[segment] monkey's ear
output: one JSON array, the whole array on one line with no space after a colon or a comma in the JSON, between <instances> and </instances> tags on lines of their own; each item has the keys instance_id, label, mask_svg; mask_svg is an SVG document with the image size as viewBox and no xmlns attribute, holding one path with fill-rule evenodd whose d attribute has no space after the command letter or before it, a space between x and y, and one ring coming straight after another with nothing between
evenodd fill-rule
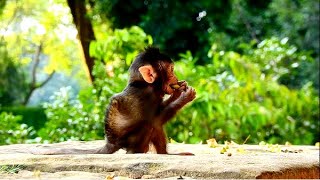
<instances>
[{"instance_id":1,"label":"monkey's ear","mask_svg":"<svg viewBox=\"0 0 320 180\"><path fill-rule=\"evenodd\" d=\"M153 83L155 80L157 76L156 72L155 71L151 65L143 65L145 66L141 66L139 69L139 73L140 72L144 80L148 83Z\"/></svg>"}]
</instances>

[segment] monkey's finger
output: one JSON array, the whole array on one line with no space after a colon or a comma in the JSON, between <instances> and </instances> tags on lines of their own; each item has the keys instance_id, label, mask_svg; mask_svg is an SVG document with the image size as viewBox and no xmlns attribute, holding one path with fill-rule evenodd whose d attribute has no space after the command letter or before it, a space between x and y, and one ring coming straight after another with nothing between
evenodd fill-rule
<instances>
[{"instance_id":1,"label":"monkey's finger","mask_svg":"<svg viewBox=\"0 0 320 180\"><path fill-rule=\"evenodd\" d=\"M195 98L195 93L196 95L195 89L193 87L189 86L188 88L188 92L189 96L193 99Z\"/></svg>"},{"instance_id":2,"label":"monkey's finger","mask_svg":"<svg viewBox=\"0 0 320 180\"><path fill-rule=\"evenodd\" d=\"M184 83L188 83L184 80L182 80L177 82L179 83L177 84L182 85Z\"/></svg>"},{"instance_id":3,"label":"monkey's finger","mask_svg":"<svg viewBox=\"0 0 320 180\"><path fill-rule=\"evenodd\" d=\"M177 90L181 91L184 91L186 88L186 86L179 86L181 87Z\"/></svg>"},{"instance_id":4,"label":"monkey's finger","mask_svg":"<svg viewBox=\"0 0 320 180\"><path fill-rule=\"evenodd\" d=\"M185 82L181 85L181 86L185 87L185 90L187 86L188 88L188 84L189 83Z\"/></svg>"},{"instance_id":5,"label":"monkey's finger","mask_svg":"<svg viewBox=\"0 0 320 180\"><path fill-rule=\"evenodd\" d=\"M196 93L195 89L192 87L191 86L191 90L190 90L193 95L197 94Z\"/></svg>"},{"instance_id":6,"label":"monkey's finger","mask_svg":"<svg viewBox=\"0 0 320 180\"><path fill-rule=\"evenodd\" d=\"M196 96L196 92L195 89L193 89L192 94L193 100Z\"/></svg>"},{"instance_id":7,"label":"monkey's finger","mask_svg":"<svg viewBox=\"0 0 320 180\"><path fill-rule=\"evenodd\" d=\"M190 86L190 90L191 92L195 92L195 89L194 88Z\"/></svg>"},{"instance_id":8,"label":"monkey's finger","mask_svg":"<svg viewBox=\"0 0 320 180\"><path fill-rule=\"evenodd\" d=\"M178 84L181 86L187 86L187 82L183 80L184 81L178 81Z\"/></svg>"},{"instance_id":9,"label":"monkey's finger","mask_svg":"<svg viewBox=\"0 0 320 180\"><path fill-rule=\"evenodd\" d=\"M186 90L190 93L195 90L194 89L194 88L190 86L187 86Z\"/></svg>"},{"instance_id":10,"label":"monkey's finger","mask_svg":"<svg viewBox=\"0 0 320 180\"><path fill-rule=\"evenodd\" d=\"M193 89L192 94L192 99L195 99L196 97L196 93L195 89Z\"/></svg>"}]
</instances>

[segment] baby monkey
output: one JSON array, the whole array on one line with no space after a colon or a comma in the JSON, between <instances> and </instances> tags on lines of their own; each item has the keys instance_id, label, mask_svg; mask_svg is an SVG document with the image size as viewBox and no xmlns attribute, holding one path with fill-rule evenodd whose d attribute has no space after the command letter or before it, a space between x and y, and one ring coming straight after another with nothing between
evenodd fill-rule
<instances>
[{"instance_id":1,"label":"baby monkey","mask_svg":"<svg viewBox=\"0 0 320 180\"><path fill-rule=\"evenodd\" d=\"M179 81L174 73L174 63L168 56L160 52L159 48L148 47L136 57L129 69L130 75L128 83L122 92L111 97L110 103L106 111L105 120L105 126L106 144L101 148L97 150L85 150L75 149L63 150L63 149L41 154L85 154L89 153L106 154L111 154L117 151L121 148L126 150L129 153L145 153L149 151L149 145L153 144L158 154L167 154L167 139L164 130L164 124L174 117L178 111L188 103L195 99L196 95L195 89L189 86L185 81ZM165 94L170 95L167 99L164 99Z\"/></svg>"},{"instance_id":2,"label":"baby monkey","mask_svg":"<svg viewBox=\"0 0 320 180\"><path fill-rule=\"evenodd\" d=\"M187 85L186 81L179 81L174 73L174 65L172 60L166 55L162 53L157 48L147 47L145 51L139 54L129 68L130 76L127 87L119 94L112 97L111 101L106 113L105 124L105 131L107 142L104 148L102 148L98 153L112 153L122 148L126 149L128 153L146 153L149 149L149 143L153 144L158 154L167 154L167 139L163 127L165 123L175 116L178 110L194 99L196 94L194 89ZM168 99L164 100L165 93L171 96Z\"/></svg>"}]
</instances>

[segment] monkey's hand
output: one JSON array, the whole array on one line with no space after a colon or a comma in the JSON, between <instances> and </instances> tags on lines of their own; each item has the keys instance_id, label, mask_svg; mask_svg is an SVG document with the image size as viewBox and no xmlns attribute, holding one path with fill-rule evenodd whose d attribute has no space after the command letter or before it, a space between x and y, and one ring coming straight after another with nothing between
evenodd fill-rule
<instances>
[{"instance_id":1,"label":"monkey's hand","mask_svg":"<svg viewBox=\"0 0 320 180\"><path fill-rule=\"evenodd\" d=\"M171 96L172 100L174 100L178 98L181 94L182 92L186 90L187 86L187 82L185 81L178 81L177 85L179 86L178 88L174 90L173 94Z\"/></svg>"},{"instance_id":2,"label":"monkey's hand","mask_svg":"<svg viewBox=\"0 0 320 180\"><path fill-rule=\"evenodd\" d=\"M174 100L181 99L177 102L182 104L182 105L186 104L194 99L196 94L196 93L193 87L188 86L186 81L179 81L178 83L180 87L181 88L176 89L169 99L170 99L169 102L176 101Z\"/></svg>"},{"instance_id":3,"label":"monkey's hand","mask_svg":"<svg viewBox=\"0 0 320 180\"><path fill-rule=\"evenodd\" d=\"M170 97L162 103L162 107L165 107L169 105L170 104L175 101L178 105L179 104L177 107L181 106L181 107L177 109L179 109L186 104L191 101L195 98L195 90L191 87L190 89L187 82L185 81L178 81L177 85L180 87L176 88Z\"/></svg>"},{"instance_id":4,"label":"monkey's hand","mask_svg":"<svg viewBox=\"0 0 320 180\"><path fill-rule=\"evenodd\" d=\"M176 100L183 105L188 104L186 103L190 102L195 99L196 95L196 92L194 88L190 86L186 86L186 87L185 91L182 91L178 99Z\"/></svg>"},{"instance_id":5,"label":"monkey's hand","mask_svg":"<svg viewBox=\"0 0 320 180\"><path fill-rule=\"evenodd\" d=\"M170 87L174 89L174 90L170 97L162 103L162 106L165 107L169 104L176 100L177 99L178 99L182 92L186 90L187 86L187 82L183 80L184 81L178 81L178 83L174 85L173 85ZM175 87L172 87L173 86Z\"/></svg>"}]
</instances>

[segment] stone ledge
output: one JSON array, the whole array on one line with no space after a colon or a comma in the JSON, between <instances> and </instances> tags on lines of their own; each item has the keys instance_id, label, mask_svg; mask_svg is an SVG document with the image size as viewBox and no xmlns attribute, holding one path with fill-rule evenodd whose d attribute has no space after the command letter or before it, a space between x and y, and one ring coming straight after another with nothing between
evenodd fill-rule
<instances>
[{"instance_id":1,"label":"stone ledge","mask_svg":"<svg viewBox=\"0 0 320 180\"><path fill-rule=\"evenodd\" d=\"M156 154L123 154L126 152L121 150L114 154L64 155L34 155L30 153L33 149L42 150L46 150L54 148L65 148L76 147L80 149L94 148L102 146L105 141L96 141L84 142L74 141L54 144L21 144L4 146L0 146L0 171L2 166L14 166L22 169L16 174L7 174L2 172L0 178L9 179L33 179L39 177L43 179L106 179L106 177L112 177L124 179L129 178L140 179L138 178L153 179L176 179L182 177L185 179L223 179L230 178L235 179L260 178L264 179L269 178L308 178L310 179L319 178L319 148L314 146L279 146L282 152L273 153L266 147L251 145L231 145L227 153L219 154L223 144L215 148L210 148L206 145L176 144L168 144L169 152L193 152L195 156L158 155Z\"/></svg>"}]
</instances>

